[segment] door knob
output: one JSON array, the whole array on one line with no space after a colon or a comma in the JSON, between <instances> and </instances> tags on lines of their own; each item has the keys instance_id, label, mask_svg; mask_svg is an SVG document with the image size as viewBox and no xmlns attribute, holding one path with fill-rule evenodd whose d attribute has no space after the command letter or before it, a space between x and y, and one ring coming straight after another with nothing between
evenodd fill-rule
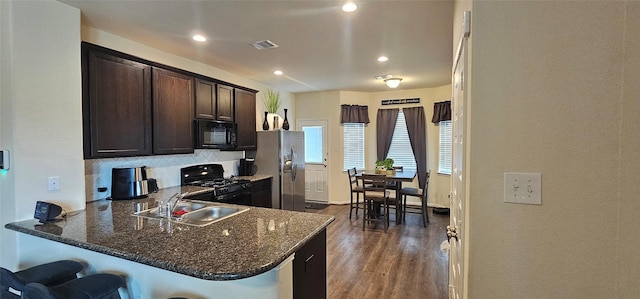
<instances>
[{"instance_id":1,"label":"door knob","mask_svg":"<svg viewBox=\"0 0 640 299\"><path fill-rule=\"evenodd\" d=\"M451 238L455 238L457 242L458 238L457 227L454 227L453 229L449 226L447 226L447 235L449 243L451 239Z\"/></svg>"}]
</instances>

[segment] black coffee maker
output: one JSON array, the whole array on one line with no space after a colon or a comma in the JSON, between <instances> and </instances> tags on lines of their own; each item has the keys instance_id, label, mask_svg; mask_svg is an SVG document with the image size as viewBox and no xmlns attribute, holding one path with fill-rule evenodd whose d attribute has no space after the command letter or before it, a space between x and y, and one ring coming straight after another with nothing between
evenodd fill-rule
<instances>
[{"instance_id":1,"label":"black coffee maker","mask_svg":"<svg viewBox=\"0 0 640 299\"><path fill-rule=\"evenodd\" d=\"M241 176L251 176L255 174L257 170L257 166L254 165L254 159L252 158L242 158L239 163L238 170L238 175Z\"/></svg>"}]
</instances>

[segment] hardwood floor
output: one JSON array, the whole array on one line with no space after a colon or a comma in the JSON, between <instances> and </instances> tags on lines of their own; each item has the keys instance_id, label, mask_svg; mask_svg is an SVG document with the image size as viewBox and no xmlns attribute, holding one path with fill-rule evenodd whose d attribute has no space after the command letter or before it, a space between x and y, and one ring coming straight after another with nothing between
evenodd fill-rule
<instances>
[{"instance_id":1,"label":"hardwood floor","mask_svg":"<svg viewBox=\"0 0 640 299\"><path fill-rule=\"evenodd\" d=\"M357 218L349 219L349 205L331 205L323 210L306 210L309 212L334 215L336 219L327 229L327 298L432 298L436 299L448 297L448 255L440 251L440 245L446 238L446 227L449 223L449 216L433 214L429 208L430 223L424 229L420 214L407 214L406 223L395 225L395 214L392 213L389 230L385 235L382 223L375 227L369 226L362 232L362 210Z\"/></svg>"}]
</instances>

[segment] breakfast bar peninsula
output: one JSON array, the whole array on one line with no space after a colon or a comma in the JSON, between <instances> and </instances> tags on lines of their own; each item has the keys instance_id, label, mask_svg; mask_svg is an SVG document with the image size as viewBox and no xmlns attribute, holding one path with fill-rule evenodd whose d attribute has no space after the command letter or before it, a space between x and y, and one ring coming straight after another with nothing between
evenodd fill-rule
<instances>
[{"instance_id":1,"label":"breakfast bar peninsula","mask_svg":"<svg viewBox=\"0 0 640 299\"><path fill-rule=\"evenodd\" d=\"M226 205L230 207L239 207L241 212L211 223L200 225L182 222L178 219L141 217L134 214L140 211L155 208L159 202L165 202L175 193L190 193L203 191L200 187L184 186L163 189L144 199L121 201L104 200L87 203L85 210L70 212L64 219L43 224L34 219L6 224L5 228L19 232L18 237L20 251L31 257L36 256L40 259L20 262L24 267L57 259L72 259L86 263L85 275L101 272L120 274L126 278L126 289L121 289L122 298L166 298L180 296L190 298L294 298L312 289L316 296L326 294L326 227L334 220L333 216L264 208Z\"/></svg>"}]
</instances>

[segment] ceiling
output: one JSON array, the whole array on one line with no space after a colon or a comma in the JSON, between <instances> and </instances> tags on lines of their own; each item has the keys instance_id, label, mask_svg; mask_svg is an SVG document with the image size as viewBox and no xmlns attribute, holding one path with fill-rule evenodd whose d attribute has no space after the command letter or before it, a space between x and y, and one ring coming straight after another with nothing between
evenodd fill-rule
<instances>
[{"instance_id":1,"label":"ceiling","mask_svg":"<svg viewBox=\"0 0 640 299\"><path fill-rule=\"evenodd\" d=\"M81 10L83 24L233 73L290 93L337 90L374 92L391 90L380 80L375 80L375 76L388 74L404 78L398 89L430 88L450 84L452 60L453 1L407 0L357 0L358 10L350 14L340 10L343 2L330 0L315 1L305 0L286 1L272 0L210 0L206 1L178 0L171 1L143 0L130 1L120 0L59 0ZM260 40L268 40L278 45L278 48L258 50L249 44ZM209 39L203 43L197 43L190 38L195 33L200 33ZM390 59L383 63L376 61L382 54ZM284 74L280 76L272 74L276 70L282 70Z\"/></svg>"}]
</instances>

